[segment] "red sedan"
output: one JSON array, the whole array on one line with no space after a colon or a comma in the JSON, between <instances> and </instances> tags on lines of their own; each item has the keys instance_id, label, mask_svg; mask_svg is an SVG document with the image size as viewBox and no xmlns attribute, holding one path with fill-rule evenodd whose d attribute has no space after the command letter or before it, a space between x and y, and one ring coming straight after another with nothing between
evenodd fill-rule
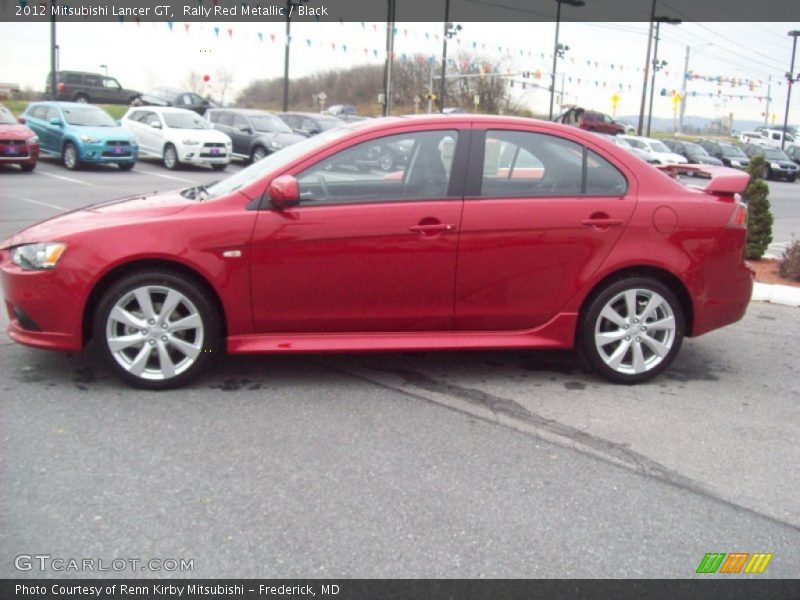
<instances>
[{"instance_id":1,"label":"red sedan","mask_svg":"<svg viewBox=\"0 0 800 600\"><path fill-rule=\"evenodd\" d=\"M25 171L31 171L35 168L39 155L39 141L34 132L27 127L18 123L11 112L4 106L0 104L0 164L17 164Z\"/></svg>"},{"instance_id":2,"label":"red sedan","mask_svg":"<svg viewBox=\"0 0 800 600\"><path fill-rule=\"evenodd\" d=\"M741 319L751 297L753 273L745 262L746 208L739 198L749 178L745 173L721 167L703 169L712 176L705 188L689 188L597 135L554 123L525 119L468 115L377 119L322 133L272 155L216 184L94 205L36 225L1 243L0 267L12 338L25 345L78 352L92 337L113 371L129 383L146 388L175 387L197 375L220 353L266 353L511 348L578 348L590 366L612 382L635 383L651 378L669 366L686 336L697 336ZM402 151L407 158L393 173L365 167L362 157L378 148Z\"/></svg>"}]
</instances>

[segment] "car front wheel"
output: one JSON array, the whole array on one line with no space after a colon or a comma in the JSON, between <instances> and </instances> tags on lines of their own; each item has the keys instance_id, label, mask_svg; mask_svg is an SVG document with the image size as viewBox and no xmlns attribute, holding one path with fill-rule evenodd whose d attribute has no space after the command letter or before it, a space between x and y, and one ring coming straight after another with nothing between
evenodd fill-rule
<instances>
[{"instance_id":1,"label":"car front wheel","mask_svg":"<svg viewBox=\"0 0 800 600\"><path fill-rule=\"evenodd\" d=\"M641 277L632 277L608 285L593 299L584 313L580 325L579 340L580 350L592 369L612 382L630 384L643 382L656 376L669 366L680 349L684 335L685 326L682 306L676 297L666 286L655 280Z\"/></svg>"},{"instance_id":2,"label":"car front wheel","mask_svg":"<svg viewBox=\"0 0 800 600\"><path fill-rule=\"evenodd\" d=\"M267 152L265 148L261 146L256 146L253 150L251 156L251 162L255 163L261 160L267 156Z\"/></svg>"},{"instance_id":3,"label":"car front wheel","mask_svg":"<svg viewBox=\"0 0 800 600\"><path fill-rule=\"evenodd\" d=\"M164 149L163 160L164 165L167 169L174 170L178 168L180 164L178 158L176 148L172 144L168 144Z\"/></svg>"},{"instance_id":4,"label":"car front wheel","mask_svg":"<svg viewBox=\"0 0 800 600\"><path fill-rule=\"evenodd\" d=\"M132 274L118 281L104 294L95 313L94 336L103 358L117 376L133 386L148 389L165 389L181 386L201 373L220 350L220 321L217 309L208 298L208 292L186 277L167 271L153 271Z\"/></svg>"},{"instance_id":5,"label":"car front wheel","mask_svg":"<svg viewBox=\"0 0 800 600\"><path fill-rule=\"evenodd\" d=\"M63 155L63 163L66 168L70 170L75 170L79 168L80 164L77 148L73 143L69 142L64 146Z\"/></svg>"}]
</instances>

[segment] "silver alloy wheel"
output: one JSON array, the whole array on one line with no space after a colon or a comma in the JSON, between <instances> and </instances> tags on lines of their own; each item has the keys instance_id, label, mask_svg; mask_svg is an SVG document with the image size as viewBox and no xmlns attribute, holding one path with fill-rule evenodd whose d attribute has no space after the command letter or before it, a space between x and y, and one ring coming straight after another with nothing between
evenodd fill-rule
<instances>
[{"instance_id":1,"label":"silver alloy wheel","mask_svg":"<svg viewBox=\"0 0 800 600\"><path fill-rule=\"evenodd\" d=\"M390 152L385 152L380 156L379 161L379 167L384 171L390 171L394 165L394 158Z\"/></svg>"},{"instance_id":2,"label":"silver alloy wheel","mask_svg":"<svg viewBox=\"0 0 800 600\"><path fill-rule=\"evenodd\" d=\"M181 292L165 286L143 286L130 291L116 302L109 314L106 325L106 340L109 350L117 363L134 376L150 380L166 380L181 374L193 365L202 352L204 337L203 321L195 305Z\"/></svg>"},{"instance_id":3,"label":"silver alloy wheel","mask_svg":"<svg viewBox=\"0 0 800 600\"><path fill-rule=\"evenodd\" d=\"M265 149L259 146L253 151L252 162L257 162L261 160L266 157L267 153L266 153Z\"/></svg>"},{"instance_id":4,"label":"silver alloy wheel","mask_svg":"<svg viewBox=\"0 0 800 600\"><path fill-rule=\"evenodd\" d=\"M676 328L675 313L664 297L651 290L638 288L626 290L616 295L607 302L598 316L594 331L594 340L599 356L608 367L621 374L632 375L643 373L656 367L668 356L675 340Z\"/></svg>"},{"instance_id":5,"label":"silver alloy wheel","mask_svg":"<svg viewBox=\"0 0 800 600\"><path fill-rule=\"evenodd\" d=\"M74 145L68 144L64 150L64 161L65 165L69 170L73 169L77 166L78 160L77 155L77 151Z\"/></svg>"},{"instance_id":6,"label":"silver alloy wheel","mask_svg":"<svg viewBox=\"0 0 800 600\"><path fill-rule=\"evenodd\" d=\"M164 162L165 166L169 169L174 169L178 162L176 150L171 145L165 149L164 154Z\"/></svg>"}]
</instances>

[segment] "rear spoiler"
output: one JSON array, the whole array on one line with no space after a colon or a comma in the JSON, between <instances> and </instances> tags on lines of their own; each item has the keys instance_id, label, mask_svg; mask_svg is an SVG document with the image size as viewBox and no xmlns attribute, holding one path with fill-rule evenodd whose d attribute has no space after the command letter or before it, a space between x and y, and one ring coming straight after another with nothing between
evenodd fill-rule
<instances>
[{"instance_id":1,"label":"rear spoiler","mask_svg":"<svg viewBox=\"0 0 800 600\"><path fill-rule=\"evenodd\" d=\"M671 164L669 165L657 165L657 168L671 177L676 179L680 173L691 173L710 178L710 182L705 187L701 188L705 193L720 195L727 195L740 194L744 192L750 180L750 175L746 172L728 167L708 165Z\"/></svg>"}]
</instances>

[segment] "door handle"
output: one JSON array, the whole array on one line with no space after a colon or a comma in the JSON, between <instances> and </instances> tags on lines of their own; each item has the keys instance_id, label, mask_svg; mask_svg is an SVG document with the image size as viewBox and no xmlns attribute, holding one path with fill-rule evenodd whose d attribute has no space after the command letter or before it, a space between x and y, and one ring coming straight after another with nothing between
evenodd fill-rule
<instances>
[{"instance_id":1,"label":"door handle","mask_svg":"<svg viewBox=\"0 0 800 600\"><path fill-rule=\"evenodd\" d=\"M615 219L607 217L599 218L591 218L583 220L582 223L585 226L597 228L607 228L615 226L620 226L623 222L619 219Z\"/></svg>"},{"instance_id":2,"label":"door handle","mask_svg":"<svg viewBox=\"0 0 800 600\"><path fill-rule=\"evenodd\" d=\"M424 234L432 234L455 230L455 225L439 223L433 224L426 224L410 226L408 231Z\"/></svg>"}]
</instances>

